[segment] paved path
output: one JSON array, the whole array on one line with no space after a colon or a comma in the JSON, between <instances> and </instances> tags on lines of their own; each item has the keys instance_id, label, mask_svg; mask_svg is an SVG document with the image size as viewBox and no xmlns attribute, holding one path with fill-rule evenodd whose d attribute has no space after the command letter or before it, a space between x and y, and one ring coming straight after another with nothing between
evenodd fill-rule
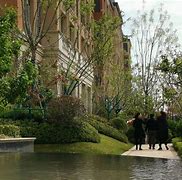
<instances>
[{"instance_id":1,"label":"paved path","mask_svg":"<svg viewBox=\"0 0 182 180\"><path fill-rule=\"evenodd\" d=\"M127 151L121 155L130 156L134 156L149 157L158 158L175 159L180 159L176 152L175 151L172 146L172 144L168 144L169 150L166 150L164 146L163 149L164 150L157 150L158 149L158 145L156 145L156 150L150 150L149 149L147 144L143 145L142 144L142 149L144 150L135 150L135 146L133 147L128 151Z\"/></svg>"}]
</instances>

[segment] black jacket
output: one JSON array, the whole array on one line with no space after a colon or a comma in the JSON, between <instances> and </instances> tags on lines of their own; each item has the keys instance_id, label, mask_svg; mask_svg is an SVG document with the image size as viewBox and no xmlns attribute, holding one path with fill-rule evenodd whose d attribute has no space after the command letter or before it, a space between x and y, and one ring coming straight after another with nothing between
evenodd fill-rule
<instances>
[{"instance_id":1,"label":"black jacket","mask_svg":"<svg viewBox=\"0 0 182 180\"><path fill-rule=\"evenodd\" d=\"M144 123L142 119L136 118L133 123L133 126L135 130L134 134L135 136L135 138L141 138L145 137L145 135L143 127L143 123Z\"/></svg>"},{"instance_id":2,"label":"black jacket","mask_svg":"<svg viewBox=\"0 0 182 180\"><path fill-rule=\"evenodd\" d=\"M147 120L146 125L145 131L156 131L157 129L157 121L153 118L151 118Z\"/></svg>"}]
</instances>

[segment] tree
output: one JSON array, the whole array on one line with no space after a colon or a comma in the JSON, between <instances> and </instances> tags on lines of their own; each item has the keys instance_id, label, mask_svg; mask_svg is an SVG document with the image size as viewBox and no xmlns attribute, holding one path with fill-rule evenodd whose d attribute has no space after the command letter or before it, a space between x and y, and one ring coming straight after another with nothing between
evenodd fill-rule
<instances>
[{"instance_id":1,"label":"tree","mask_svg":"<svg viewBox=\"0 0 182 180\"><path fill-rule=\"evenodd\" d=\"M42 80L40 72L41 67L40 67L42 62L38 59L37 55L43 40L48 37L48 35L50 31L55 29L58 21L62 18L63 14L59 14L60 7L64 8L65 13L64 15L69 13L70 9L72 8L74 4L74 0L37 0L37 2L33 1L22 0L21 3L22 9L23 31L24 32L20 31L20 37L26 47L25 57L24 55L21 60L27 61L31 61L31 62L38 71L37 76L35 77L33 85L31 89L28 89L29 94L28 92L30 98L34 98L39 104L42 109L43 105L46 100L50 98L51 94L50 89L46 87ZM51 42L51 40L50 41L51 43L48 46L57 42ZM26 57L31 57L29 58Z\"/></svg>"},{"instance_id":2,"label":"tree","mask_svg":"<svg viewBox=\"0 0 182 180\"><path fill-rule=\"evenodd\" d=\"M164 55L161 57L162 61L159 65L158 70L160 70L162 72L164 83L163 82L164 90L164 102L168 107L172 114L174 113L179 114L181 114L182 110L182 57L180 52L176 53L176 52L169 55Z\"/></svg>"},{"instance_id":3,"label":"tree","mask_svg":"<svg viewBox=\"0 0 182 180\"><path fill-rule=\"evenodd\" d=\"M0 96L1 102L7 103L7 97L10 96L12 97L13 96L10 92L10 82L12 78L9 78L12 76L10 76L12 68L13 68L14 62L13 60L16 59L19 54L20 47L21 43L20 42L15 35L17 31L16 20L16 12L12 8L8 8L3 11L3 15L1 16L0 17L0 45L1 43L0 50Z\"/></svg>"},{"instance_id":4,"label":"tree","mask_svg":"<svg viewBox=\"0 0 182 180\"><path fill-rule=\"evenodd\" d=\"M141 93L142 96L144 96L145 112L152 108L148 106L151 104L149 102L151 98L154 100L157 95L157 99L161 101L161 97L162 92L160 90L160 83L159 79L160 75L159 71L157 71L157 67L161 59L161 54L168 54L172 48L177 46L177 41L176 30L173 30L173 25L170 21L170 17L167 12L163 10L162 5L161 5L157 13L153 9L149 12L141 11L143 12L138 12L138 16L133 20L133 34L132 43L134 51L134 59L135 63L134 68L134 75L137 79L134 85ZM157 94L155 92L158 90Z\"/></svg>"},{"instance_id":5,"label":"tree","mask_svg":"<svg viewBox=\"0 0 182 180\"><path fill-rule=\"evenodd\" d=\"M116 56L115 51L116 46L119 44L115 45L115 39L122 39L122 37L117 36L118 29L121 28L122 23L120 18L118 17L113 17L112 15L108 15L104 14L99 20L95 22L94 31L94 50L93 55L94 61L93 65L94 69L94 100L93 98L94 104L94 111L96 114L103 113L98 111L102 111L104 110L100 107L108 109L108 112L114 110L112 109L116 106L113 106L113 102L117 99L113 97L118 95L118 91L115 89L117 88L113 83L114 78L119 78L121 77L119 73L121 72L120 66L118 66L117 62L114 62L114 60L120 62L120 57L114 57ZM107 105L111 100L112 107ZM123 42L119 41L118 43L120 44ZM121 33L120 36L122 35ZM114 69L115 71L112 70ZM115 100L112 99L114 98Z\"/></svg>"}]
</instances>

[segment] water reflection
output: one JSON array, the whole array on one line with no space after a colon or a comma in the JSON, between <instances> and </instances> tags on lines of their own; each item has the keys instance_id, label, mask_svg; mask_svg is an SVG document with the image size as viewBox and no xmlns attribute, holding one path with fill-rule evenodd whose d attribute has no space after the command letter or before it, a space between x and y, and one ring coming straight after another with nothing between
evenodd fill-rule
<instances>
[{"instance_id":1,"label":"water reflection","mask_svg":"<svg viewBox=\"0 0 182 180\"><path fill-rule=\"evenodd\" d=\"M178 180L182 179L182 162L179 160L169 160L165 159L147 158L141 158L137 157L139 158L133 158L132 163L132 164L130 167L130 169L132 173L131 179L136 180L144 179L147 180L167 180L165 179L172 180Z\"/></svg>"},{"instance_id":2,"label":"water reflection","mask_svg":"<svg viewBox=\"0 0 182 180\"><path fill-rule=\"evenodd\" d=\"M0 153L0 180L126 180L130 179L137 180L143 179L148 180L161 180L165 179L171 180L175 179L176 180L181 179L182 175L182 162L179 160L173 160L157 159L149 158L133 157L129 157L98 155L71 154L41 153L24 153L20 154L8 153Z\"/></svg>"}]
</instances>

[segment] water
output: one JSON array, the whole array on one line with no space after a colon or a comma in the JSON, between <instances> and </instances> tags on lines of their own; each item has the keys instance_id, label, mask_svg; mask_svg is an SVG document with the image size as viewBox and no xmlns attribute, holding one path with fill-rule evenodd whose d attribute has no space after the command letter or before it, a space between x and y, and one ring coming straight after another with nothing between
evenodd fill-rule
<instances>
[{"instance_id":1,"label":"water","mask_svg":"<svg viewBox=\"0 0 182 180\"><path fill-rule=\"evenodd\" d=\"M175 160L157 159L151 158L133 157L119 156L97 155L73 154L49 153L0 153L0 180L126 180L130 179L135 180L182 180L182 160Z\"/></svg>"}]
</instances>

